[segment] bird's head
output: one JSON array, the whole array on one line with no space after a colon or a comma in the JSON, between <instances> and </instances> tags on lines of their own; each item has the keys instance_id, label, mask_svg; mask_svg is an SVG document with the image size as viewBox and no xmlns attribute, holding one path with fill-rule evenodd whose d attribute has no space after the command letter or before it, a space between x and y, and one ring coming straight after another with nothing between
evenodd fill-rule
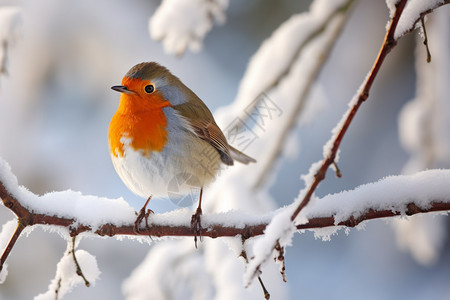
<instances>
[{"instance_id":1,"label":"bird's head","mask_svg":"<svg viewBox=\"0 0 450 300\"><path fill-rule=\"evenodd\" d=\"M121 85L111 87L112 89L121 93L121 99L119 109L124 109L132 112L145 111L155 109L160 109L164 107L181 104L186 102L185 87L178 78L171 74L169 70L155 62L146 62L135 65L127 72L122 81Z\"/></svg>"}]
</instances>

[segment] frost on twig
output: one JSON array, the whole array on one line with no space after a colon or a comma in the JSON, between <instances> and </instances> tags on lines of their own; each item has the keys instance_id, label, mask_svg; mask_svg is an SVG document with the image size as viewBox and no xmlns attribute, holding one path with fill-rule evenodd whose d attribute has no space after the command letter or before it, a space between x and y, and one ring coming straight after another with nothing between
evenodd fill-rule
<instances>
[{"instance_id":1,"label":"frost on twig","mask_svg":"<svg viewBox=\"0 0 450 300\"><path fill-rule=\"evenodd\" d=\"M200 51L203 41L206 35L212 28L214 23L223 24L225 21L225 11L228 6L228 0L163 0L159 7L149 21L149 29L151 37L156 40L162 41L166 52L178 55L182 55L188 46L193 51Z\"/></svg>"}]
</instances>

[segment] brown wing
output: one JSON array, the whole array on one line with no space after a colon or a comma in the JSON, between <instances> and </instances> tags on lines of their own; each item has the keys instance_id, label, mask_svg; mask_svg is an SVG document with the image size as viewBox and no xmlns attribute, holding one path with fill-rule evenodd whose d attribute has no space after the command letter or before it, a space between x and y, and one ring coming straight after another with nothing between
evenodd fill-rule
<instances>
[{"instance_id":1,"label":"brown wing","mask_svg":"<svg viewBox=\"0 0 450 300\"><path fill-rule=\"evenodd\" d=\"M243 164L247 164L251 162L255 163L256 160L240 151L228 144L224 135L220 129L217 124L213 123L199 122L191 121L190 124L194 130L198 137L208 142L220 152L222 162L228 165L233 165L233 160L236 160Z\"/></svg>"},{"instance_id":2,"label":"brown wing","mask_svg":"<svg viewBox=\"0 0 450 300\"><path fill-rule=\"evenodd\" d=\"M207 142L219 152L222 163L229 165L233 165L235 159L236 160L242 163L246 164L257 161L229 145L223 133L216 123L212 114L206 106L197 95L179 81L178 82L180 87L184 89L184 93L189 98L190 98L188 102L174 106L173 107L185 120L192 129L193 132L201 139Z\"/></svg>"},{"instance_id":3,"label":"brown wing","mask_svg":"<svg viewBox=\"0 0 450 300\"><path fill-rule=\"evenodd\" d=\"M208 121L200 121L188 120L196 135L203 140L207 142L212 146L217 149L220 155L221 159L223 163L229 165L233 165L233 160L232 156L230 152L230 147L227 142L225 137L219 127L214 122Z\"/></svg>"},{"instance_id":4,"label":"brown wing","mask_svg":"<svg viewBox=\"0 0 450 300\"><path fill-rule=\"evenodd\" d=\"M211 113L204 103L199 99L197 98L198 101L178 105L174 107L185 120L191 128L194 133L201 139L207 142L219 152L222 162L228 165L233 165L233 159L230 151L230 147L224 135L215 122Z\"/></svg>"}]
</instances>

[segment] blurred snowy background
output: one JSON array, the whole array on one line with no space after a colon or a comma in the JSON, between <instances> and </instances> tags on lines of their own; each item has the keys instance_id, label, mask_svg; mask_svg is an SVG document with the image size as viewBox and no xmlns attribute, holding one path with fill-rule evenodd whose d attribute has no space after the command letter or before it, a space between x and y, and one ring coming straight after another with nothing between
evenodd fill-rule
<instances>
[{"instance_id":1,"label":"blurred snowy background","mask_svg":"<svg viewBox=\"0 0 450 300\"><path fill-rule=\"evenodd\" d=\"M310 1L230 1L228 8L215 7L211 32L198 31L199 38L205 35L202 48L199 41L194 41L183 55L175 56L164 51L164 45L179 53L183 48L168 41L164 44L152 39L149 33L149 20L159 5L159 1L85 1L0 1L0 5L20 5L22 12L21 30L8 52L8 76L0 75L0 154L11 166L20 183L38 194L58 190L73 189L83 193L115 198L122 196L137 209L141 207L142 200L130 192L115 173L108 153L107 130L111 118L118 105L119 95L109 88L119 83L130 66L143 61L156 61L166 66L203 99L212 111L229 104L235 99L249 60L267 37L292 15L309 9ZM450 299L450 245L446 237L449 227L447 218L433 217L431 221L422 220L415 230L385 221L372 221L362 230L351 230L347 237L342 230L328 242L314 239L313 233L297 234L286 256L288 282L280 287L287 298L322 299L326 298L345 299ZM310 100L320 102L323 108L313 119L295 129L276 168L277 173L269 190L278 207L291 203L303 186L300 175L306 173L310 165L322 157L322 145L330 138L330 133L374 61L385 32L388 10L384 1L359 0L355 3L349 19L320 76ZM416 33L404 38L389 56L375 82L369 101L362 107L343 142L339 165L344 177L338 180L330 173L316 193L321 196L375 181L385 176L417 171L419 163L410 160L421 152L412 144L401 145L399 134L399 115L407 102L424 92L416 82L416 42L421 43ZM7 280L0 288L0 299L28 299L45 291L55 272L56 265L66 248L66 242L55 234L36 229L26 238L22 237L8 259L9 273ZM124 281L146 256L150 246L133 241L109 239L83 240L80 247L96 256L102 274L93 288L78 287L64 299L123 299L122 286ZM448 28L430 40L431 51L439 52L429 68L440 67L442 88L449 82L450 32ZM432 163L421 167L448 167L450 154L441 150ZM168 201L154 199L150 207L157 213L172 210L177 207ZM450 94L436 89L444 108L433 108L444 115L449 113ZM12 219L11 213L6 209L0 209L0 224ZM442 19L449 19L450 7L442 7L438 11ZM417 66L426 59L421 49ZM200 257L197 264L188 268L203 268ZM258 148L248 153L258 159ZM271 292L271 282L266 280L266 285ZM158 38L158 33L150 30L153 37ZM450 27L441 21L437 26ZM444 63L438 59L446 56ZM220 124L223 129L229 124Z\"/></svg>"}]
</instances>

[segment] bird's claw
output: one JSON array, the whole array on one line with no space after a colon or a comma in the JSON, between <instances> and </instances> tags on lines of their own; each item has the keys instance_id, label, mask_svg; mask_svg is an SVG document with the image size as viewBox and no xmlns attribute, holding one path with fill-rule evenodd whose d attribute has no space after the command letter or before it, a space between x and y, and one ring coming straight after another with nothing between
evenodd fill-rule
<instances>
[{"instance_id":1,"label":"bird's claw","mask_svg":"<svg viewBox=\"0 0 450 300\"><path fill-rule=\"evenodd\" d=\"M200 207L198 207L194 215L192 215L191 220L191 230L193 231L194 235L194 241L196 249L197 247L197 236L199 236L200 240L201 241L202 241L202 237L201 233L203 228L202 229L201 223L201 219L202 211Z\"/></svg>"},{"instance_id":2,"label":"bird's claw","mask_svg":"<svg viewBox=\"0 0 450 300\"><path fill-rule=\"evenodd\" d=\"M145 206L141 208L135 222L134 227L133 229L134 233L139 234L140 232L139 226L143 219L145 220L145 224L147 232L150 233L150 229L148 221L149 215L154 213L151 209L147 209L147 211Z\"/></svg>"}]
</instances>

